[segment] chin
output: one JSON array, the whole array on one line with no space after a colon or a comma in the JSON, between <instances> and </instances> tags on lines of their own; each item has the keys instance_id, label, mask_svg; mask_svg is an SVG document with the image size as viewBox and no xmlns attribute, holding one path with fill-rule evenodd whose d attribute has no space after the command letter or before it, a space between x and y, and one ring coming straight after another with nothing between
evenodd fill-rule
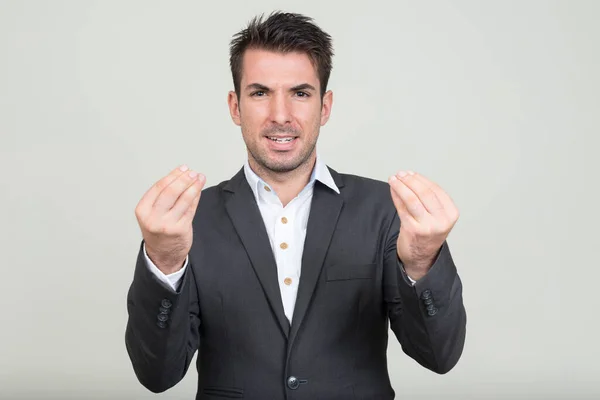
<instances>
[{"instance_id":1,"label":"chin","mask_svg":"<svg viewBox=\"0 0 600 400\"><path fill-rule=\"evenodd\" d=\"M254 149L260 151L250 151L253 158L259 165L268 170L279 173L284 173L293 171L300 167L309 160L313 151L310 150L301 146L302 142L296 141L297 142L285 148L286 149L273 148L276 147L285 147L283 146L273 146L270 142L265 146L261 146Z\"/></svg>"},{"instance_id":2,"label":"chin","mask_svg":"<svg viewBox=\"0 0 600 400\"><path fill-rule=\"evenodd\" d=\"M298 168L302 163L296 160L286 160L270 159L265 163L265 167L272 171L281 173L288 172L292 171Z\"/></svg>"}]
</instances>

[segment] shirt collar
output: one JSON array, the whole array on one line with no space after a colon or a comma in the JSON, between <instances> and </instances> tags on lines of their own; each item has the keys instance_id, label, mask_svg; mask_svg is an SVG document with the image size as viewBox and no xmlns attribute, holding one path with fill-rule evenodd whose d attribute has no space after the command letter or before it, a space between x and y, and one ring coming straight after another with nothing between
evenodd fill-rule
<instances>
[{"instance_id":1,"label":"shirt collar","mask_svg":"<svg viewBox=\"0 0 600 400\"><path fill-rule=\"evenodd\" d=\"M335 183L333 178L327 166L323 161L322 158L317 155L316 161L308 183L304 190L314 185L315 181L318 181L330 188L338 194L340 194L339 189ZM257 202L258 202L259 187L270 186L260 178L250 167L248 160L246 160L244 166L244 173Z\"/></svg>"}]
</instances>

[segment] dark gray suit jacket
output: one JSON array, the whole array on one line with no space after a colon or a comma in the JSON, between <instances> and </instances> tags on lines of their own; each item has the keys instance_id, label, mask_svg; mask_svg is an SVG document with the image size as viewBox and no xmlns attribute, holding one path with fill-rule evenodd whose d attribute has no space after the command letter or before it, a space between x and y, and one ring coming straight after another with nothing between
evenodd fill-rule
<instances>
[{"instance_id":1,"label":"dark gray suit jacket","mask_svg":"<svg viewBox=\"0 0 600 400\"><path fill-rule=\"evenodd\" d=\"M341 194L316 181L307 229L297 299L291 326L285 316L277 278L277 268L266 230L253 194L241 169L232 179L204 190L193 222L194 238L187 268L177 293L160 282L146 266L141 244L127 303L128 316L125 339L128 353L138 380L152 392L163 392L182 380L197 350L198 387L196 399L218 399L241 398L254 400L355 399L393 399L396 395L390 384L387 365L388 326L392 330L407 355L426 368L441 374L453 368L461 356L465 340L466 316L462 298L462 285L446 242L442 247L431 270L412 287L397 258L396 243L400 224L387 183L330 171Z\"/></svg>"}]
</instances>

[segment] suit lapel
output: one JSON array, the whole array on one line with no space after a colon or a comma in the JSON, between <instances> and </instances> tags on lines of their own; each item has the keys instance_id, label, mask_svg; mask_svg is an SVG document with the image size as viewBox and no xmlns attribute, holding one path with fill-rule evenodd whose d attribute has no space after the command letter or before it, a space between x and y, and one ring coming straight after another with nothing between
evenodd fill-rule
<instances>
[{"instance_id":1,"label":"suit lapel","mask_svg":"<svg viewBox=\"0 0 600 400\"><path fill-rule=\"evenodd\" d=\"M342 196L317 181L314 187L313 197L308 222L301 266L301 274L291 327L289 342L293 342L305 316L311 300L322 269L325 257L343 205ZM339 177L331 170L336 182L340 187Z\"/></svg>"},{"instance_id":2,"label":"suit lapel","mask_svg":"<svg viewBox=\"0 0 600 400\"><path fill-rule=\"evenodd\" d=\"M253 194L246 180L242 169L225 185L224 190L232 192L225 204L226 209L249 257L256 274L262 286L268 301L278 321L285 336L288 336L290 325L285 315L278 280L277 267L263 219Z\"/></svg>"}]
</instances>

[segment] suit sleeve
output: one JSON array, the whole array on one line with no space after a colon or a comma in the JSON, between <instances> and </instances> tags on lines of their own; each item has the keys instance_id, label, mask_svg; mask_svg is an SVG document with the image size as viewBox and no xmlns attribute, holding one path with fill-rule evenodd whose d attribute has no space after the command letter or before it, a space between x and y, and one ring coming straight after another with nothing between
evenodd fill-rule
<instances>
[{"instance_id":1,"label":"suit sleeve","mask_svg":"<svg viewBox=\"0 0 600 400\"><path fill-rule=\"evenodd\" d=\"M176 384L185 376L194 355L199 346L199 335L200 321L198 300L191 259L182 277L177 291L157 277L147 266L142 242L139 251L133 279L127 297L127 305L128 317L125 335L126 348L135 373L141 384L154 393L163 392Z\"/></svg>"},{"instance_id":2,"label":"suit sleeve","mask_svg":"<svg viewBox=\"0 0 600 400\"><path fill-rule=\"evenodd\" d=\"M462 297L462 284L448 246L447 241L443 243L433 265L426 275L412 284L405 272L402 264L397 255L397 241L400 223L396 213L386 235L383 286L384 284L384 297L387 307L391 328L405 353L426 368L440 374L445 374L456 365L463 351L466 333L466 314Z\"/></svg>"},{"instance_id":3,"label":"suit sleeve","mask_svg":"<svg viewBox=\"0 0 600 400\"><path fill-rule=\"evenodd\" d=\"M183 266L179 271L166 275L155 265L149 257L147 253L144 244L143 249L145 261L147 266L154 275L161 281L167 284L174 290L178 290L182 278L186 270L189 258L189 255L187 256Z\"/></svg>"}]
</instances>

